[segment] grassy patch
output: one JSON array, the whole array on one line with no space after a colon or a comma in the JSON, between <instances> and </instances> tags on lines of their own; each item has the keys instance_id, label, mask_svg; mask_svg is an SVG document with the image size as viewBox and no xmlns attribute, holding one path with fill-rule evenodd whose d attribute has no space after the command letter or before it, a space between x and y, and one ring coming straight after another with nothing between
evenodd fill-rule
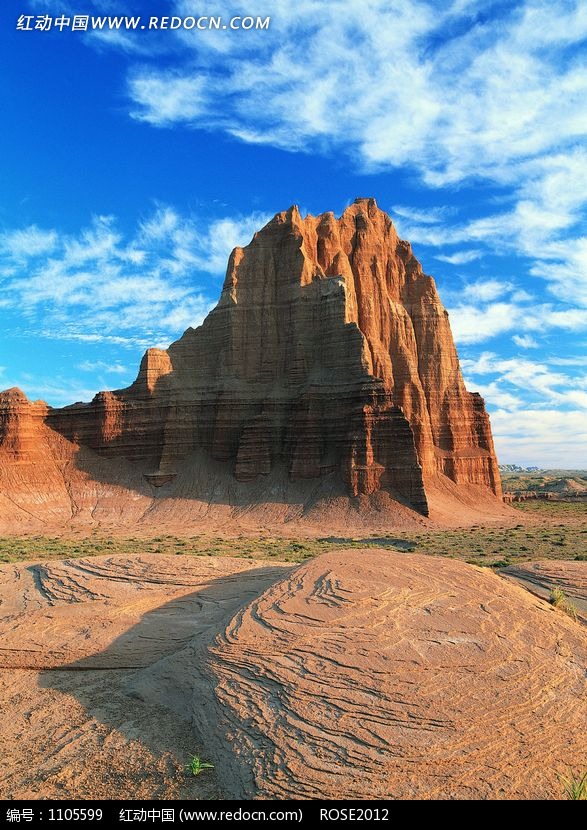
<instances>
[{"instance_id":1,"label":"grassy patch","mask_svg":"<svg viewBox=\"0 0 587 830\"><path fill-rule=\"evenodd\" d=\"M560 776L561 783L563 784L565 794L568 800L587 800L587 771L582 774L582 775L572 770L571 770L568 777Z\"/></svg>"},{"instance_id":2,"label":"grassy patch","mask_svg":"<svg viewBox=\"0 0 587 830\"><path fill-rule=\"evenodd\" d=\"M379 532L370 538L325 537L320 539L282 538L267 535L227 537L205 533L189 536L159 535L152 538L115 538L104 535L97 531L85 537L54 537L35 535L20 537L0 537L0 563L75 558L99 555L138 555L147 553L188 556L227 556L296 563L336 548L354 549L371 545L391 550L399 550L407 555L411 552L459 559L484 567L500 568L510 564L547 559L587 560L587 504L538 501L516 505L522 514L532 514L532 523L522 523L510 528L477 525L470 528L448 530L428 530L412 533L399 531Z\"/></svg>"},{"instance_id":3,"label":"grassy patch","mask_svg":"<svg viewBox=\"0 0 587 830\"><path fill-rule=\"evenodd\" d=\"M553 588L550 593L549 600L550 604L570 617L575 620L577 619L577 612L575 607L571 601L568 598L563 590L559 588Z\"/></svg>"},{"instance_id":4,"label":"grassy patch","mask_svg":"<svg viewBox=\"0 0 587 830\"><path fill-rule=\"evenodd\" d=\"M333 544L323 540L305 540L268 537L249 537L227 538L219 536L204 535L181 539L174 536L158 537L153 539L100 537L96 535L84 538L50 537L40 535L24 537L0 537L0 563L8 563L54 559L75 559L89 556L110 555L171 554L185 556L229 556L256 559L272 559L288 562L300 562L334 547L356 548L365 546L366 542L351 539Z\"/></svg>"}]
</instances>

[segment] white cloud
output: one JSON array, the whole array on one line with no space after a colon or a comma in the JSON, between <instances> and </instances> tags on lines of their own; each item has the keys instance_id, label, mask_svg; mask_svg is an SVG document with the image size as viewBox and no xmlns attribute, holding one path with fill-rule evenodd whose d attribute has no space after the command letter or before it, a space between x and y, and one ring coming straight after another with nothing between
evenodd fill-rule
<instances>
[{"instance_id":1,"label":"white cloud","mask_svg":"<svg viewBox=\"0 0 587 830\"><path fill-rule=\"evenodd\" d=\"M460 304L450 308L450 318L453 335L457 343L466 344L478 343L517 328L520 314L519 307L510 303L503 302L490 304L484 308L466 304Z\"/></svg>"},{"instance_id":2,"label":"white cloud","mask_svg":"<svg viewBox=\"0 0 587 830\"><path fill-rule=\"evenodd\" d=\"M532 301L535 299L533 295L523 289L518 289L511 294L511 300L516 303L524 303Z\"/></svg>"},{"instance_id":3,"label":"white cloud","mask_svg":"<svg viewBox=\"0 0 587 830\"><path fill-rule=\"evenodd\" d=\"M528 306L524 311L524 318L521 324L530 331L538 331L542 330L546 327L556 327L570 331L580 331L587 328L587 309L573 309L555 308L549 304L540 304L542 305Z\"/></svg>"},{"instance_id":4,"label":"white cloud","mask_svg":"<svg viewBox=\"0 0 587 830\"><path fill-rule=\"evenodd\" d=\"M490 302L511 292L514 287L511 283L502 281L495 279L487 279L465 285L462 293L467 298L474 301L485 302Z\"/></svg>"},{"instance_id":5,"label":"white cloud","mask_svg":"<svg viewBox=\"0 0 587 830\"><path fill-rule=\"evenodd\" d=\"M560 241L548 241L540 247L538 257L531 270L532 274L545 280L549 284L553 294L572 303L587 307L587 237L582 236L577 238Z\"/></svg>"},{"instance_id":6,"label":"white cloud","mask_svg":"<svg viewBox=\"0 0 587 830\"><path fill-rule=\"evenodd\" d=\"M249 216L238 219L226 218L211 223L207 232L201 239L200 248L204 253L198 259L199 268L212 273L224 272L227 264L227 256L234 247L246 245L251 241L253 234L267 223L271 217L267 214L261 213L255 213Z\"/></svg>"},{"instance_id":7,"label":"white cloud","mask_svg":"<svg viewBox=\"0 0 587 830\"><path fill-rule=\"evenodd\" d=\"M487 375L497 375L492 388L496 391L503 391L513 387L523 392L527 403L534 394L534 401L542 407L545 402L556 403L562 406L587 407L587 393L583 391L587 386L587 375L572 377L564 373L551 370L547 362L533 361L525 357L504 358L490 352L484 352L475 359L466 358L461 361L463 372L470 378ZM487 397L491 402L491 395Z\"/></svg>"},{"instance_id":8,"label":"white cloud","mask_svg":"<svg viewBox=\"0 0 587 830\"><path fill-rule=\"evenodd\" d=\"M0 248L7 252L9 256L18 261L25 260L50 253L55 247L57 243L57 233L51 230L45 231L33 225L24 228L5 231L0 234Z\"/></svg>"},{"instance_id":9,"label":"white cloud","mask_svg":"<svg viewBox=\"0 0 587 830\"><path fill-rule=\"evenodd\" d=\"M525 349L529 349L538 348L539 345L535 339L529 335L514 335L512 338L513 342L520 347Z\"/></svg>"},{"instance_id":10,"label":"white cloud","mask_svg":"<svg viewBox=\"0 0 587 830\"><path fill-rule=\"evenodd\" d=\"M515 463L523 465L535 465L543 467L578 469L587 469L587 419L584 411L575 410L563 411L554 408L535 410L521 407L513 412L509 409L500 409L491 415L492 427L499 463Z\"/></svg>"},{"instance_id":11,"label":"white cloud","mask_svg":"<svg viewBox=\"0 0 587 830\"><path fill-rule=\"evenodd\" d=\"M429 217L439 217L423 222L418 213L405 210L399 217L398 229L403 236L414 242L445 250L447 246L468 243L484 246L486 251L500 255L513 253L531 260L530 274L541 279L554 298L587 309L587 236L575 234L584 214L587 203L587 152L573 149L564 153L525 161L517 167L520 183L514 183L514 195L519 201L509 210L458 223L445 220L440 211L432 211ZM459 256L458 252L454 255L441 254L435 258L448 262Z\"/></svg>"},{"instance_id":12,"label":"white cloud","mask_svg":"<svg viewBox=\"0 0 587 830\"><path fill-rule=\"evenodd\" d=\"M75 326L67 326L65 330L58 331L47 329L39 331L29 332L24 332L30 336L39 336L46 339L69 341L88 344L106 344L119 346L130 349L143 348L147 348L154 345L151 338L134 336L107 335L95 332L83 332L75 330Z\"/></svg>"},{"instance_id":13,"label":"white cloud","mask_svg":"<svg viewBox=\"0 0 587 830\"><path fill-rule=\"evenodd\" d=\"M445 221L455 214L448 206L440 207L431 207L424 209L417 209L411 206L395 205L390 209L393 215L416 223L425 225L430 224L437 224Z\"/></svg>"},{"instance_id":14,"label":"white cloud","mask_svg":"<svg viewBox=\"0 0 587 830\"><path fill-rule=\"evenodd\" d=\"M100 360L90 361L88 359L77 364L77 368L85 372L104 372L110 374L127 374L129 369L119 363L114 363L110 364Z\"/></svg>"},{"instance_id":15,"label":"white cloud","mask_svg":"<svg viewBox=\"0 0 587 830\"><path fill-rule=\"evenodd\" d=\"M435 255L435 259L454 265L459 265L468 264L479 259L483 256L483 252L479 250L475 250L463 251L459 251L451 255L441 255L439 254Z\"/></svg>"},{"instance_id":16,"label":"white cloud","mask_svg":"<svg viewBox=\"0 0 587 830\"><path fill-rule=\"evenodd\" d=\"M36 400L49 401L51 406L64 406L72 403L92 400L96 393L96 387L78 381L74 378L59 375L50 378L33 376L29 374L24 374L15 378L11 377L8 382L10 386L16 386L22 390L30 400Z\"/></svg>"},{"instance_id":17,"label":"white cloud","mask_svg":"<svg viewBox=\"0 0 587 830\"><path fill-rule=\"evenodd\" d=\"M476 357L463 359L461 363L469 388L480 391L491 411L491 423L498 457L501 462L552 467L587 468L587 375L572 376L549 369L549 361L532 361L526 358L503 358L492 352L483 352Z\"/></svg>"},{"instance_id":18,"label":"white cloud","mask_svg":"<svg viewBox=\"0 0 587 830\"><path fill-rule=\"evenodd\" d=\"M143 70L129 81L129 92L137 107L132 114L134 118L160 127L183 121L196 124L198 116L205 113L205 94L207 83L205 77L184 77L171 73L161 74L155 70L149 72Z\"/></svg>"},{"instance_id":19,"label":"white cloud","mask_svg":"<svg viewBox=\"0 0 587 830\"><path fill-rule=\"evenodd\" d=\"M521 397L503 389L498 382L494 381L487 384L480 384L470 380L467 384L473 390L481 394L485 401L494 406L505 408L510 410L518 408L523 405L523 400Z\"/></svg>"},{"instance_id":20,"label":"white cloud","mask_svg":"<svg viewBox=\"0 0 587 830\"><path fill-rule=\"evenodd\" d=\"M346 0L322 5L318 16L313 0L302 0L295 4L274 0L271 29L238 37L221 32L178 33L186 59L171 71L144 66L132 73L129 90L135 106L134 116L158 125L189 122L198 127L216 126L244 139L305 151L325 140L334 145L354 145L367 165L417 165L431 183L454 182L479 174L501 181L510 179L519 161L550 153L584 134L586 80L580 60L567 57L563 51L585 35L580 3L556 0L548 4L533 0L479 18L480 6L432 3L424 0L376 0L364 5ZM217 10L225 16L242 12L239 2L225 0ZM193 14L192 0L175 0L176 13ZM571 34L543 41L534 34L551 29Z\"/></svg>"},{"instance_id":21,"label":"white cloud","mask_svg":"<svg viewBox=\"0 0 587 830\"><path fill-rule=\"evenodd\" d=\"M464 302L451 303L448 308L450 315L451 328L456 342L462 344L470 344L481 343L502 334L514 332L521 338L520 332L544 332L550 329L558 329L571 332L586 330L587 326L587 309L558 309L547 303L529 305L519 304L510 299L506 301L475 304Z\"/></svg>"},{"instance_id":22,"label":"white cloud","mask_svg":"<svg viewBox=\"0 0 587 830\"><path fill-rule=\"evenodd\" d=\"M587 356L571 356L569 357L553 357L547 358L547 363L551 365L566 366L582 366L587 368Z\"/></svg>"},{"instance_id":23,"label":"white cloud","mask_svg":"<svg viewBox=\"0 0 587 830\"><path fill-rule=\"evenodd\" d=\"M140 223L134 235L128 237L122 234L114 217L96 217L89 226L75 235L29 228L7 231L0 239L0 266L5 269L2 304L16 309L33 324L36 320L43 336L87 342L117 343L132 346L168 341L179 335L186 327L199 325L210 309L212 299L216 299L219 283L208 284L210 274L220 277L224 273L229 254L234 246L247 244L255 231L265 223L268 217L260 213L207 220L181 215L170 207L160 206Z\"/></svg>"},{"instance_id":24,"label":"white cloud","mask_svg":"<svg viewBox=\"0 0 587 830\"><path fill-rule=\"evenodd\" d=\"M154 244L166 247L166 257L161 259L161 267L172 273L184 273L191 268L213 274L224 274L229 255L233 248L249 244L255 232L264 226L271 218L269 214L257 212L244 216L228 217L213 220L204 225L192 218L184 218L168 207L159 207L153 216L141 223L138 245L144 247L150 247Z\"/></svg>"}]
</instances>

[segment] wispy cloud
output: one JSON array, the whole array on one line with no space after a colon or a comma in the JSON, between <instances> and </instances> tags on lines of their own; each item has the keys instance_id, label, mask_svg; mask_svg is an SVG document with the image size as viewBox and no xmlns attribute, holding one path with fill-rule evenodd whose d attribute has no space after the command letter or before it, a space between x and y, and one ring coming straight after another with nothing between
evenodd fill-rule
<instances>
[{"instance_id":1,"label":"wispy cloud","mask_svg":"<svg viewBox=\"0 0 587 830\"><path fill-rule=\"evenodd\" d=\"M369 168L416 167L428 184L437 185L480 177L530 190L542 180L557 194L554 208L564 190L552 169L553 157L567 158L585 131L586 76L580 54L572 50L587 34L587 19L582 2L532 0L499 8L492 16L482 4L454 2L442 5L424 0L375 0L365 5L346 0L321 6L319 16L312 0L290 3L278 0L273 5L270 30L250 33L248 37L229 37L224 32L177 33L180 57L172 69L145 65L134 68L128 81L133 117L155 125L186 124L196 128L221 129L246 141L305 151L331 146L349 148ZM178 15L193 13L192 0L176 0L173 6ZM227 16L242 11L237 0L224 0L221 12Z\"/></svg>"},{"instance_id":2,"label":"wispy cloud","mask_svg":"<svg viewBox=\"0 0 587 830\"><path fill-rule=\"evenodd\" d=\"M58 239L57 233L51 230L47 231L33 225L20 229L16 229L0 232L0 248L11 258L19 262L31 257L50 253L55 249Z\"/></svg>"},{"instance_id":3,"label":"wispy cloud","mask_svg":"<svg viewBox=\"0 0 587 830\"><path fill-rule=\"evenodd\" d=\"M85 372L89 372L93 373L98 372L104 372L108 374L128 374L128 368L118 363L109 364L100 360L92 361L86 360L77 364L77 368Z\"/></svg>"},{"instance_id":4,"label":"wispy cloud","mask_svg":"<svg viewBox=\"0 0 587 830\"><path fill-rule=\"evenodd\" d=\"M443 206L429 207L425 209L419 209L411 206L399 205L393 205L390 210L391 214L396 217L421 225L435 225L446 221L455 215L455 211L447 206Z\"/></svg>"},{"instance_id":5,"label":"wispy cloud","mask_svg":"<svg viewBox=\"0 0 587 830\"><path fill-rule=\"evenodd\" d=\"M587 357L583 355L584 356L555 357L549 357L546 362L551 365L575 367L585 367L587 370Z\"/></svg>"},{"instance_id":6,"label":"wispy cloud","mask_svg":"<svg viewBox=\"0 0 587 830\"><path fill-rule=\"evenodd\" d=\"M39 336L46 339L58 340L76 342L83 344L105 344L122 347L130 349L145 348L155 345L150 337L133 336L109 335L96 332L86 331L77 331L73 322L71 326L66 326L64 330L59 331L48 329L41 329L40 331L28 332L24 334L30 336ZM170 344L167 341L165 348Z\"/></svg>"},{"instance_id":7,"label":"wispy cloud","mask_svg":"<svg viewBox=\"0 0 587 830\"><path fill-rule=\"evenodd\" d=\"M58 373L54 376L39 376L28 373L12 375L2 378L3 387L10 387L15 386L23 390L30 400L41 400L49 403L53 406L64 406L75 402L90 401L96 394L98 387L83 381L79 381L75 378Z\"/></svg>"},{"instance_id":8,"label":"wispy cloud","mask_svg":"<svg viewBox=\"0 0 587 830\"><path fill-rule=\"evenodd\" d=\"M490 352L484 352L476 359L462 359L463 370L472 383L478 376L494 375L493 390L502 392L514 388L524 395L525 402L533 401L538 408L555 403L562 407L569 406L587 409L587 375L571 376L559 371L553 371L546 362L531 360L525 357L504 358Z\"/></svg>"},{"instance_id":9,"label":"wispy cloud","mask_svg":"<svg viewBox=\"0 0 587 830\"><path fill-rule=\"evenodd\" d=\"M580 232L587 204L587 152L574 148L567 152L532 159L519 164L516 169L521 180L513 180L510 201L515 201L514 206L507 210L464 221L452 220L432 211L426 221L406 210L395 218L400 234L417 244L443 249L435 258L453 265L461 264L462 251L447 255L444 251L454 245L474 244L481 255L516 255L529 263L529 274L540 279L555 300L587 309L587 237ZM587 106L585 120L587 132Z\"/></svg>"},{"instance_id":10,"label":"wispy cloud","mask_svg":"<svg viewBox=\"0 0 587 830\"><path fill-rule=\"evenodd\" d=\"M533 349L538 348L539 344L537 342L532 336L528 335L515 335L511 338L515 344L524 349Z\"/></svg>"},{"instance_id":11,"label":"wispy cloud","mask_svg":"<svg viewBox=\"0 0 587 830\"><path fill-rule=\"evenodd\" d=\"M459 304L449 307L450 313L451 326L456 342L462 344L480 343L516 328L518 324L519 310L513 303L499 302L480 307L468 304Z\"/></svg>"},{"instance_id":12,"label":"wispy cloud","mask_svg":"<svg viewBox=\"0 0 587 830\"><path fill-rule=\"evenodd\" d=\"M170 273L182 273L190 269L218 275L225 271L229 254L234 247L248 244L255 232L265 225L271 217L268 213L254 212L246 216L220 218L209 221L205 224L190 218L181 217L170 207L161 207L147 220L141 224L139 237L136 243L140 246L166 246L168 257L160 262Z\"/></svg>"},{"instance_id":13,"label":"wispy cloud","mask_svg":"<svg viewBox=\"0 0 587 830\"><path fill-rule=\"evenodd\" d=\"M466 251L459 251L451 255L446 255L436 254L434 259L454 265L459 265L468 264L479 259L483 256L483 251L476 249L472 250Z\"/></svg>"},{"instance_id":14,"label":"wispy cloud","mask_svg":"<svg viewBox=\"0 0 587 830\"><path fill-rule=\"evenodd\" d=\"M468 300L483 302L489 302L497 299L502 298L511 293L514 287L512 283L491 278L465 284L462 293Z\"/></svg>"},{"instance_id":15,"label":"wispy cloud","mask_svg":"<svg viewBox=\"0 0 587 830\"><path fill-rule=\"evenodd\" d=\"M260 214L209 219L181 215L170 207L160 206L140 223L133 235L124 235L114 217L99 216L75 235L37 228L11 229L0 235L0 266L5 274L2 286L3 304L16 309L32 323L37 322L42 335L59 339L137 346L170 341L190 325L198 326L218 295L219 281L210 282L210 274L217 278L224 273L229 253L236 244L248 244L253 233L268 217Z\"/></svg>"},{"instance_id":16,"label":"wispy cloud","mask_svg":"<svg viewBox=\"0 0 587 830\"><path fill-rule=\"evenodd\" d=\"M467 302L449 303L448 308L450 315L452 331L456 341L461 344L470 344L483 343L501 334L526 332L544 332L554 329L571 332L581 331L587 328L587 309L558 309L548 303L532 304L527 302L516 302L512 297L504 301L472 304Z\"/></svg>"},{"instance_id":17,"label":"wispy cloud","mask_svg":"<svg viewBox=\"0 0 587 830\"><path fill-rule=\"evenodd\" d=\"M549 368L558 361L530 360L526 357L504 358L492 352L482 352L478 357L462 359L462 366L469 387L481 392L490 408L492 428L499 459L503 462L556 467L583 468L587 467L587 375L572 375Z\"/></svg>"},{"instance_id":18,"label":"wispy cloud","mask_svg":"<svg viewBox=\"0 0 587 830\"><path fill-rule=\"evenodd\" d=\"M143 69L138 71L129 81L129 93L137 106L132 113L134 118L160 127L171 125L178 122L197 123L197 117L206 114L206 91L210 88L203 76L186 77L172 73L161 74L158 70L147 71Z\"/></svg>"}]
</instances>

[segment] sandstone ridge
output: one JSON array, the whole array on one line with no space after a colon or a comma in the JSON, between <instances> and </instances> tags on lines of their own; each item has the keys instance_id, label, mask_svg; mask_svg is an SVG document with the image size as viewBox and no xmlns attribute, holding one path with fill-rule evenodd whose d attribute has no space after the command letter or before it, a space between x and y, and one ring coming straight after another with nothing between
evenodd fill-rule
<instances>
[{"instance_id":1,"label":"sandstone ridge","mask_svg":"<svg viewBox=\"0 0 587 830\"><path fill-rule=\"evenodd\" d=\"M128 389L98 393L91 403L79 403L59 409L29 403L17 389L0 394L0 493L6 493L18 469L19 488L27 489L23 464L49 463L82 489L99 474L101 483L121 484L113 473L126 465L124 486L136 490L138 498L207 498L205 476L193 472L211 465L227 490L243 502L255 498L263 481L281 480L305 493L305 512L315 486L350 499L387 498L428 516L431 491L449 487L452 494L475 491L497 502L502 493L488 416L481 397L465 388L447 314L440 301L433 279L424 274L408 243L399 239L390 218L370 199L357 199L338 219L332 213L303 217L296 206L276 215L246 246L231 253L220 301L199 328L189 330L166 350L148 349L136 380Z\"/></svg>"}]
</instances>

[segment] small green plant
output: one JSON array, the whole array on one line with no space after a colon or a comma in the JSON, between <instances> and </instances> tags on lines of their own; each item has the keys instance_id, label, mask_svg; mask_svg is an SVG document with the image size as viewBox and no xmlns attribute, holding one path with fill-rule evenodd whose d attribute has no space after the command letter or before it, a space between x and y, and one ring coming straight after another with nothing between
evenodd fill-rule
<instances>
[{"instance_id":1,"label":"small green plant","mask_svg":"<svg viewBox=\"0 0 587 830\"><path fill-rule=\"evenodd\" d=\"M568 777L563 776L559 776L560 780L564 787L564 791L568 800L587 800L587 770L581 775L571 769Z\"/></svg>"},{"instance_id":2,"label":"small green plant","mask_svg":"<svg viewBox=\"0 0 587 830\"><path fill-rule=\"evenodd\" d=\"M577 619L577 612L575 607L571 601L567 597L564 591L559 588L553 588L550 593L549 600L550 604L575 620Z\"/></svg>"},{"instance_id":3,"label":"small green plant","mask_svg":"<svg viewBox=\"0 0 587 830\"><path fill-rule=\"evenodd\" d=\"M563 590L559 588L553 588L550 593L549 600L550 604L556 607L560 606L565 600L566 596Z\"/></svg>"},{"instance_id":4,"label":"small green plant","mask_svg":"<svg viewBox=\"0 0 587 830\"><path fill-rule=\"evenodd\" d=\"M192 775L196 776L200 774L206 770L210 770L214 769L214 765L208 762L204 761L198 756L193 756L189 762L186 766L186 768Z\"/></svg>"}]
</instances>

